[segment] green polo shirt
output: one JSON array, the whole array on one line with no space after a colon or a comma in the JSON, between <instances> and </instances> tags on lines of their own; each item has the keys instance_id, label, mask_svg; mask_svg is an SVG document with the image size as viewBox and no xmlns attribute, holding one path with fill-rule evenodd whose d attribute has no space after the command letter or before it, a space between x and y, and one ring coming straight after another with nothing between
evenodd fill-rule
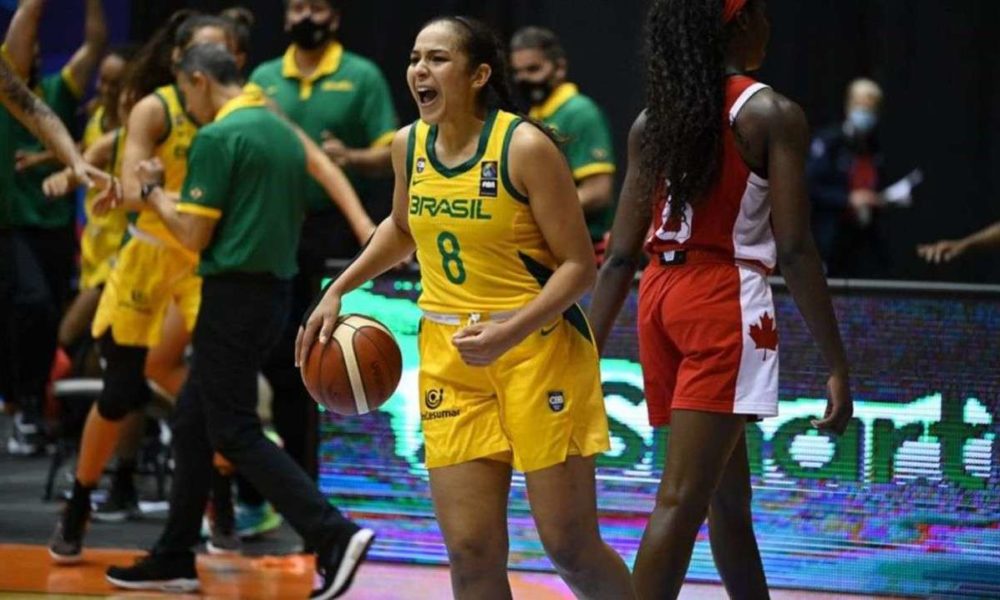
<instances>
[{"instance_id":1,"label":"green polo shirt","mask_svg":"<svg viewBox=\"0 0 1000 600\"><path fill-rule=\"evenodd\" d=\"M36 227L50 229L67 227L72 224L75 213L75 204L67 198L48 199L42 191L42 184L46 177L63 167L59 163L52 161L45 164L35 166L24 171L13 173L10 183L10 219L12 227ZM72 131L81 94L75 87L66 69L60 73L51 75L42 79L34 91ZM21 124L8 115L7 119L10 123L10 138L14 150L35 153L45 151L43 144Z\"/></svg>"},{"instance_id":2,"label":"green polo shirt","mask_svg":"<svg viewBox=\"0 0 1000 600\"><path fill-rule=\"evenodd\" d=\"M601 174L614 174L615 168L612 138L607 120L596 103L588 97L580 94L576 85L564 82L554 90L542 105L532 108L530 116L541 121L554 130L564 141L562 148L577 184L591 176ZM585 215L592 240L599 240L610 226L614 211L613 205Z\"/></svg>"},{"instance_id":3,"label":"green polo shirt","mask_svg":"<svg viewBox=\"0 0 1000 600\"><path fill-rule=\"evenodd\" d=\"M218 219L212 240L201 253L199 274L206 277L228 273L270 273L282 279L289 279L297 272L296 255L305 208L304 192L308 177L304 147L297 135L282 119L267 108L265 99L257 92L247 91L222 107L214 122L201 128L192 142L188 156L188 170L177 207L179 212Z\"/></svg>"},{"instance_id":4,"label":"green polo shirt","mask_svg":"<svg viewBox=\"0 0 1000 600\"><path fill-rule=\"evenodd\" d=\"M251 75L250 82L260 87L281 109L284 113L318 144L322 143L324 130L351 148L360 148L386 146L391 144L398 122L387 83L378 67L368 59L344 50L341 44L335 42L330 44L314 72L308 78L302 75L295 61L295 45L289 47L284 56L261 64ZM310 210L330 209L333 204L319 185L311 180L308 184L308 206ZM348 177L361 197L365 197L369 187L364 179L348 172Z\"/></svg>"}]
</instances>

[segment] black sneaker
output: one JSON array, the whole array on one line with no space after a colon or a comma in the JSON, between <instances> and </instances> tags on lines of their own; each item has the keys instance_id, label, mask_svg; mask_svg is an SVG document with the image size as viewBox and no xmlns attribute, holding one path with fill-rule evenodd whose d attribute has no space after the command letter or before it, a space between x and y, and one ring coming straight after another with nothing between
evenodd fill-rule
<instances>
[{"instance_id":1,"label":"black sneaker","mask_svg":"<svg viewBox=\"0 0 1000 600\"><path fill-rule=\"evenodd\" d=\"M106 500L96 506L92 514L93 519L101 522L118 523L141 516L136 492L134 488L128 489L129 486L120 486L116 484L112 488Z\"/></svg>"},{"instance_id":2,"label":"black sneaker","mask_svg":"<svg viewBox=\"0 0 1000 600\"><path fill-rule=\"evenodd\" d=\"M311 600L327 600L339 597L348 590L360 565L365 559L375 537L374 531L366 528L359 528L345 541L338 542L330 549L317 555L316 560L316 570L317 580L314 588L310 596Z\"/></svg>"},{"instance_id":3,"label":"black sneaker","mask_svg":"<svg viewBox=\"0 0 1000 600\"><path fill-rule=\"evenodd\" d=\"M108 567L106 574L107 581L119 588L184 593L197 591L200 586L195 567L195 558L193 554L188 553L181 555L163 555L149 554L136 560L132 567Z\"/></svg>"},{"instance_id":4,"label":"black sneaker","mask_svg":"<svg viewBox=\"0 0 1000 600\"><path fill-rule=\"evenodd\" d=\"M89 499L78 501L71 499L67 504L50 540L49 547L49 553L54 562L61 564L73 564L82 561L82 547L83 539L90 512Z\"/></svg>"}]
</instances>

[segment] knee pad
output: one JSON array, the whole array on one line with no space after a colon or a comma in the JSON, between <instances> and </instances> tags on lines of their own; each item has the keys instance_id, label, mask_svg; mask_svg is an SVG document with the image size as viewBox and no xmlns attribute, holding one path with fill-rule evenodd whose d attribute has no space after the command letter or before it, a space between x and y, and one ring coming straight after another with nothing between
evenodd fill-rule
<instances>
[{"instance_id":1,"label":"knee pad","mask_svg":"<svg viewBox=\"0 0 1000 600\"><path fill-rule=\"evenodd\" d=\"M104 376L104 388L97 402L97 410L102 417L111 421L120 421L130 412L144 407L151 400L151 391L146 381L144 373L145 361L148 349L140 347L128 347L116 345L108 333L102 340L102 354L106 361Z\"/></svg>"}]
</instances>

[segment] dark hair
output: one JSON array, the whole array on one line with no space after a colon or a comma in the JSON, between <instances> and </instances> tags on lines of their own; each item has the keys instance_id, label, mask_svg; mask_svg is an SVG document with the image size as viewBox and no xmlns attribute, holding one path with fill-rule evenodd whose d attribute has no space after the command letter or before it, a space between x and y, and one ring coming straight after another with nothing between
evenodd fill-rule
<instances>
[{"instance_id":1,"label":"dark hair","mask_svg":"<svg viewBox=\"0 0 1000 600\"><path fill-rule=\"evenodd\" d=\"M489 65L492 73L485 88L478 99L481 108L488 110L498 109L516 114L539 129L559 146L560 141L551 129L520 111L514 99L510 84L509 67L506 54L498 36L488 25L474 18L462 16L441 16L427 22L421 29L425 29L431 25L440 22L452 23L461 40L461 50L468 56L470 67L474 68L481 64Z\"/></svg>"},{"instance_id":2,"label":"dark hair","mask_svg":"<svg viewBox=\"0 0 1000 600\"><path fill-rule=\"evenodd\" d=\"M512 36L510 46L511 51L534 49L541 51L547 60L554 62L565 60L566 54L559 39L554 32L546 28L535 26L528 26L520 29Z\"/></svg>"},{"instance_id":3,"label":"dark hair","mask_svg":"<svg viewBox=\"0 0 1000 600\"><path fill-rule=\"evenodd\" d=\"M124 44L114 45L107 51L106 56L117 56L127 63L134 59L140 49L138 45L130 43L126 43Z\"/></svg>"},{"instance_id":4,"label":"dark hair","mask_svg":"<svg viewBox=\"0 0 1000 600\"><path fill-rule=\"evenodd\" d=\"M151 93L161 86L169 84L173 79L172 64L172 52L177 31L185 21L197 14L193 11L184 9L173 13L165 25L158 29L139 50L130 64L124 78L123 93L129 94L134 102Z\"/></svg>"},{"instance_id":5,"label":"dark hair","mask_svg":"<svg viewBox=\"0 0 1000 600\"><path fill-rule=\"evenodd\" d=\"M723 20L723 0L654 0L647 18L647 121L642 141L643 165L650 187L664 177L669 180L671 214L683 219L685 205L696 202L710 190L718 176L721 162L725 84L725 52L728 36Z\"/></svg>"},{"instance_id":6,"label":"dark hair","mask_svg":"<svg viewBox=\"0 0 1000 600\"><path fill-rule=\"evenodd\" d=\"M242 82L235 58L226 47L219 44L198 44L187 49L177 65L177 70L190 76L197 72L203 73L223 85L238 85Z\"/></svg>"},{"instance_id":7,"label":"dark hair","mask_svg":"<svg viewBox=\"0 0 1000 600\"><path fill-rule=\"evenodd\" d=\"M255 23L255 18L253 12L248 8L241 6L224 9L218 16L230 21L233 31L235 44L237 51L244 53L248 53L250 48L251 30Z\"/></svg>"},{"instance_id":8,"label":"dark hair","mask_svg":"<svg viewBox=\"0 0 1000 600\"><path fill-rule=\"evenodd\" d=\"M229 39L234 41L237 35L235 27L235 22L231 19L213 15L206 15L200 14L191 17L183 22L177 30L174 39L174 46L183 49L188 47L191 43L196 33L202 29L209 27L221 29Z\"/></svg>"},{"instance_id":9,"label":"dark hair","mask_svg":"<svg viewBox=\"0 0 1000 600\"><path fill-rule=\"evenodd\" d=\"M343 7L343 0L320 0L327 3L332 10L341 11ZM292 0L284 0L284 5L287 9L289 7Z\"/></svg>"}]
</instances>

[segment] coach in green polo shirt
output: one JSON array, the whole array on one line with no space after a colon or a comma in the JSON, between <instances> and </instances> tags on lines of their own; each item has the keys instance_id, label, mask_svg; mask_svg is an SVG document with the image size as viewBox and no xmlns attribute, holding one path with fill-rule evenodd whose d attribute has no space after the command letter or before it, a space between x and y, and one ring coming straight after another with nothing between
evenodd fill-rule
<instances>
[{"instance_id":1,"label":"coach in green polo shirt","mask_svg":"<svg viewBox=\"0 0 1000 600\"><path fill-rule=\"evenodd\" d=\"M608 124L599 107L588 97L579 93L577 86L567 81L567 59L560 42L552 31L538 27L527 27L516 32L511 41L511 61L515 82L524 100L531 105L530 116L541 121L556 131L563 141L562 148L571 168L592 241L599 256L603 254L603 239L610 226L613 215L613 177L615 170L612 140Z\"/></svg>"},{"instance_id":2,"label":"coach in green polo shirt","mask_svg":"<svg viewBox=\"0 0 1000 600\"><path fill-rule=\"evenodd\" d=\"M170 198L162 189L162 166L147 160L138 167L143 196L180 242L201 254L199 273L204 277L198 318L192 336L194 351L189 378L178 399L173 425L174 479L169 513L163 533L148 556L131 567L110 567L108 577L112 584L127 588L152 588L169 581L177 588L192 591L199 587L192 548L200 543L200 522L209 493L213 450L226 458L277 510L317 553L318 586L310 597L328 599L344 593L375 534L352 523L327 501L307 475L283 450L265 438L257 412L257 373L285 327L291 300L296 249L305 207L303 192L309 177L304 146L290 125L271 111L259 90L242 91L235 59L221 45L199 45L188 49L176 68L188 112L204 125L193 139L188 156L188 171L179 199Z\"/></svg>"},{"instance_id":3,"label":"coach in green polo shirt","mask_svg":"<svg viewBox=\"0 0 1000 600\"><path fill-rule=\"evenodd\" d=\"M293 42L282 57L261 64L251 75L250 82L261 87L266 95L273 99L286 115L327 151L331 158L346 171L362 198L366 200L367 192L363 177L386 176L391 173L390 144L398 122L387 83L379 68L370 60L345 50L335 36L340 24L340 12L336 0L287 0L285 28ZM329 199L318 186L310 185L309 209L329 209Z\"/></svg>"}]
</instances>

